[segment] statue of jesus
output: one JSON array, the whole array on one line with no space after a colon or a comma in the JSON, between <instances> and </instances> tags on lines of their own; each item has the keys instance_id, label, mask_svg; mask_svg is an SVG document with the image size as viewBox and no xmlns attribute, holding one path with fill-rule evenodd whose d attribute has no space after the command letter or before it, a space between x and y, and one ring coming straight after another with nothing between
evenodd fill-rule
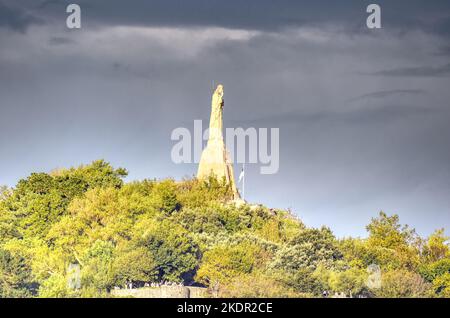
<instances>
[{"instance_id":1,"label":"statue of jesus","mask_svg":"<svg viewBox=\"0 0 450 318\"><path fill-rule=\"evenodd\" d=\"M209 129L209 140L223 139L223 108L224 104L223 93L224 95L223 89L223 85L218 85L212 97L211 108L212 106L211 113Z\"/></svg>"},{"instance_id":2,"label":"statue of jesus","mask_svg":"<svg viewBox=\"0 0 450 318\"><path fill-rule=\"evenodd\" d=\"M225 182L230 185L232 190L234 199L239 199L240 195L235 185L234 176L233 165L231 161L223 139L223 111L224 101L223 96L224 94L223 85L218 85L212 97L210 122L209 129L209 136L206 148L203 151L201 156L197 174L197 179L208 179L212 174L219 180L225 179Z\"/></svg>"}]
</instances>

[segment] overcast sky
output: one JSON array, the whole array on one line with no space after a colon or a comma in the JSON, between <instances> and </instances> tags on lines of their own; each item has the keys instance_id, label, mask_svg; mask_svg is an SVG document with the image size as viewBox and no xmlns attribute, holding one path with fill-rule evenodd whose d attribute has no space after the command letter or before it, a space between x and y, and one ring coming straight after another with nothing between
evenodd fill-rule
<instances>
[{"instance_id":1,"label":"overcast sky","mask_svg":"<svg viewBox=\"0 0 450 318\"><path fill-rule=\"evenodd\" d=\"M192 129L194 119L209 119L212 83L224 83L225 93L224 127L275 127L280 129L280 169L276 175L261 175L257 164L248 166L246 174L246 199L273 207L290 208L307 224L313 226L327 225L339 236L366 236L365 226L381 209L390 214L399 214L402 222L416 228L421 235L428 235L435 229L450 226L450 1L268 1L193 0L165 1L72 1L0 0L0 183L12 186L32 172L77 165L101 158L130 170L128 180L171 177L178 179L196 174L196 164L174 164L169 156L174 142L169 138L173 129L180 126ZM370 31L366 26L366 6L372 2L381 4L383 29ZM66 5L75 2L82 8L82 29L66 29Z\"/></svg>"}]
</instances>

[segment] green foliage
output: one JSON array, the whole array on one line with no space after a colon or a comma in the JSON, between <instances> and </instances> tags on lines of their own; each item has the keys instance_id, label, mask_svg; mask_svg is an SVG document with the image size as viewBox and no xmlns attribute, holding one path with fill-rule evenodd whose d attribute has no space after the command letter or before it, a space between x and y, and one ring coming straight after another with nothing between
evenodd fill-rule
<instances>
[{"instance_id":1,"label":"green foliage","mask_svg":"<svg viewBox=\"0 0 450 318\"><path fill-rule=\"evenodd\" d=\"M202 263L197 273L197 277L198 281L204 283L209 286L213 286L217 284L225 284L237 276L250 273L255 263L256 252L255 247L245 243L229 246L219 245L208 251L204 255L202 259Z\"/></svg>"},{"instance_id":2,"label":"green foliage","mask_svg":"<svg viewBox=\"0 0 450 318\"><path fill-rule=\"evenodd\" d=\"M233 193L223 180L211 179L204 181L193 179L177 182L171 179L161 180L147 180L124 183L123 179L127 173L124 169L117 169L101 160L75 168L55 170L50 173L34 173L22 180L13 188L0 187L0 297L108 297L111 290L131 283L138 287L150 282L172 281L206 286L213 296L232 297L320 297L324 291L352 296L369 295L383 297L450 297L450 256L448 240L443 230L438 230L425 240L417 236L413 230L400 224L398 216L389 216L382 212L368 224L368 239L348 238L337 240L329 228L308 228L288 211L270 209L261 205L237 204L232 202ZM373 264L380 266L382 281L381 288L367 287L367 267Z\"/></svg>"},{"instance_id":3,"label":"green foliage","mask_svg":"<svg viewBox=\"0 0 450 318\"><path fill-rule=\"evenodd\" d=\"M401 226L398 215L388 216L383 212L381 212L377 218L373 218L371 222L367 227L369 233L369 237L365 245L366 259L381 266L387 270L404 269L413 271L417 268L419 261L419 252L417 243L419 240L414 230L405 225Z\"/></svg>"},{"instance_id":4,"label":"green foliage","mask_svg":"<svg viewBox=\"0 0 450 318\"><path fill-rule=\"evenodd\" d=\"M179 196L178 196L182 206L195 208L196 207L202 207L209 202L219 202L223 203L232 199L233 197L232 189L227 185L224 180L220 181L210 176L209 180L203 181L195 179L189 180L185 180L178 185Z\"/></svg>"},{"instance_id":5,"label":"green foliage","mask_svg":"<svg viewBox=\"0 0 450 318\"><path fill-rule=\"evenodd\" d=\"M431 263L426 263L422 265L419 271L423 278L428 282L432 283L435 294L440 297L450 297L450 258L443 258L439 260Z\"/></svg>"},{"instance_id":6,"label":"green foliage","mask_svg":"<svg viewBox=\"0 0 450 318\"><path fill-rule=\"evenodd\" d=\"M68 288L67 283L67 278L62 275L54 274L42 283L39 288L39 297L44 298L69 298L77 296L76 292Z\"/></svg>"},{"instance_id":7,"label":"green foliage","mask_svg":"<svg viewBox=\"0 0 450 318\"><path fill-rule=\"evenodd\" d=\"M154 185L152 191L152 195L154 202L155 208L166 215L169 215L176 211L180 210L181 206L180 202L178 201L177 194L177 189L176 185L174 181L169 179L170 180L165 180Z\"/></svg>"},{"instance_id":8,"label":"green foliage","mask_svg":"<svg viewBox=\"0 0 450 318\"><path fill-rule=\"evenodd\" d=\"M313 270L320 264L324 264L329 267L332 266L333 262L340 258L341 254L337 248L337 242L331 231L327 228L323 228L321 229L305 229L301 231L284 246L278 251L271 265L272 268L285 270L289 272L295 272L302 269Z\"/></svg>"},{"instance_id":9,"label":"green foliage","mask_svg":"<svg viewBox=\"0 0 450 318\"><path fill-rule=\"evenodd\" d=\"M123 178L127 176L128 172L123 168L114 169L111 165L103 160L97 160L88 165L83 166L83 165L76 168L71 168L67 170L61 169L63 170L54 171L52 175L61 181L70 179L72 184L77 183L77 184L86 185L90 188L103 187L109 187L120 188L123 184Z\"/></svg>"},{"instance_id":10,"label":"green foliage","mask_svg":"<svg viewBox=\"0 0 450 318\"><path fill-rule=\"evenodd\" d=\"M431 287L429 283L428 283L417 273L412 272L404 270L397 270L393 271L390 271L383 274L381 288L375 291L376 296L386 298L391 298L395 297L402 298L409 298L430 297L431 295L430 291Z\"/></svg>"},{"instance_id":11,"label":"green foliage","mask_svg":"<svg viewBox=\"0 0 450 318\"><path fill-rule=\"evenodd\" d=\"M423 249L423 256L427 262L435 262L441 260L450 258L450 248L448 243L450 238L444 235L444 229L439 229L434 232L428 239Z\"/></svg>"},{"instance_id":12,"label":"green foliage","mask_svg":"<svg viewBox=\"0 0 450 318\"><path fill-rule=\"evenodd\" d=\"M442 275L436 277L432 282L433 288L438 297L443 297L450 298L450 273L448 272L447 272Z\"/></svg>"},{"instance_id":13,"label":"green foliage","mask_svg":"<svg viewBox=\"0 0 450 318\"><path fill-rule=\"evenodd\" d=\"M309 268L301 268L296 271L273 270L269 272L286 286L298 292L313 296L319 296L326 287L320 279L314 275L315 271Z\"/></svg>"},{"instance_id":14,"label":"green foliage","mask_svg":"<svg viewBox=\"0 0 450 318\"><path fill-rule=\"evenodd\" d=\"M84 256L81 261L83 267L82 274L82 285L94 287L101 293L101 291L111 288L113 281L113 273L112 271L114 251L115 247L113 243L106 241L97 240L91 247L87 249Z\"/></svg>"},{"instance_id":15,"label":"green foliage","mask_svg":"<svg viewBox=\"0 0 450 318\"><path fill-rule=\"evenodd\" d=\"M17 231L21 236L28 237L45 237L51 226L67 213L67 208L70 202L75 198L82 195L90 188L98 188L109 187L120 188L123 183L122 178L127 175L124 169L114 169L107 163L102 160L98 160L89 165L67 170L60 170L51 174L43 173L32 173L27 179L23 179L19 181L16 187L6 199L2 200L2 209L3 213L8 214L16 224Z\"/></svg>"},{"instance_id":16,"label":"green foliage","mask_svg":"<svg viewBox=\"0 0 450 318\"><path fill-rule=\"evenodd\" d=\"M157 263L153 260L153 256L148 249L143 246L136 246L130 243L126 246L117 248L115 251L115 255L113 264L114 282L114 286L124 286L126 283L131 281L140 283L158 280L158 276Z\"/></svg>"},{"instance_id":17,"label":"green foliage","mask_svg":"<svg viewBox=\"0 0 450 318\"><path fill-rule=\"evenodd\" d=\"M35 294L35 284L32 279L31 272L31 268L26 263L24 258L20 256L14 255L8 251L0 248L0 297L29 297Z\"/></svg>"},{"instance_id":18,"label":"green foliage","mask_svg":"<svg viewBox=\"0 0 450 318\"><path fill-rule=\"evenodd\" d=\"M339 292L343 292L347 295L351 296L360 294L365 290L366 286L367 276L367 272L364 270L356 268L352 268L342 271L333 271L329 274L328 281L328 285L331 291L339 293Z\"/></svg>"},{"instance_id":19,"label":"green foliage","mask_svg":"<svg viewBox=\"0 0 450 318\"><path fill-rule=\"evenodd\" d=\"M162 281L166 280L176 282L185 280L190 281L198 264L199 252L198 248L189 237L189 233L179 226L166 220L157 221L153 219L148 219L138 224L139 231L142 233L138 239L138 243L146 248L152 256L158 276L158 279Z\"/></svg>"},{"instance_id":20,"label":"green foliage","mask_svg":"<svg viewBox=\"0 0 450 318\"><path fill-rule=\"evenodd\" d=\"M432 263L426 264L424 264L420 270L421 275L426 279L431 282L432 281L436 278L440 276L445 274L450 273L450 258L445 258Z\"/></svg>"}]
</instances>

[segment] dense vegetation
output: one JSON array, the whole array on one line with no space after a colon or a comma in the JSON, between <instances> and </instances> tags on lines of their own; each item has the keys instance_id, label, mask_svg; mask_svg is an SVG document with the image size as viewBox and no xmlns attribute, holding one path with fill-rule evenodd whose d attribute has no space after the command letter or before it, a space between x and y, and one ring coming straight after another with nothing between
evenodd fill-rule
<instances>
[{"instance_id":1,"label":"dense vegetation","mask_svg":"<svg viewBox=\"0 0 450 318\"><path fill-rule=\"evenodd\" d=\"M46 173L35 173L20 181L14 189L0 189L0 297L107 297L110 289L131 282L137 287L149 282L172 281L209 287L211 294L227 297L300 297L321 296L326 289L330 294L343 293L348 296L391 297L450 297L450 249L443 230L439 230L426 239L419 238L409 227L400 225L398 217L381 213L367 225L368 239L337 239L328 228L310 229L288 212L255 205L231 203L230 188L212 178L207 183L196 180L147 180L124 184L123 179L127 173L125 169L115 169L102 160L89 165ZM375 263L381 270L381 285L370 284L371 267ZM80 283L72 284L73 268L79 268Z\"/></svg>"}]
</instances>

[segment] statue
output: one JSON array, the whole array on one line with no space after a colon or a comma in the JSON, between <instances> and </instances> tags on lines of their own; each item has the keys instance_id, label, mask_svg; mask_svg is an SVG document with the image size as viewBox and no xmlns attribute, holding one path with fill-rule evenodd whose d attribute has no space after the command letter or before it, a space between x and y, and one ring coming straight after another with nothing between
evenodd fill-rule
<instances>
[{"instance_id":1,"label":"statue","mask_svg":"<svg viewBox=\"0 0 450 318\"><path fill-rule=\"evenodd\" d=\"M225 145L223 138L223 113L224 101L223 97L224 93L223 89L223 85L218 85L212 97L211 108L211 114L209 128L209 136L206 148L203 150L198 169L197 178L201 180L208 179L211 175L215 176L219 181L225 178L226 183L231 186L233 193L234 199L240 199L240 196L235 184L233 166L231 162L230 157Z\"/></svg>"},{"instance_id":2,"label":"statue","mask_svg":"<svg viewBox=\"0 0 450 318\"><path fill-rule=\"evenodd\" d=\"M209 140L214 139L223 139L222 133L223 129L223 115L222 117L224 104L223 93L223 85L218 85L213 95L212 100L212 107L210 120L209 131Z\"/></svg>"}]
</instances>

